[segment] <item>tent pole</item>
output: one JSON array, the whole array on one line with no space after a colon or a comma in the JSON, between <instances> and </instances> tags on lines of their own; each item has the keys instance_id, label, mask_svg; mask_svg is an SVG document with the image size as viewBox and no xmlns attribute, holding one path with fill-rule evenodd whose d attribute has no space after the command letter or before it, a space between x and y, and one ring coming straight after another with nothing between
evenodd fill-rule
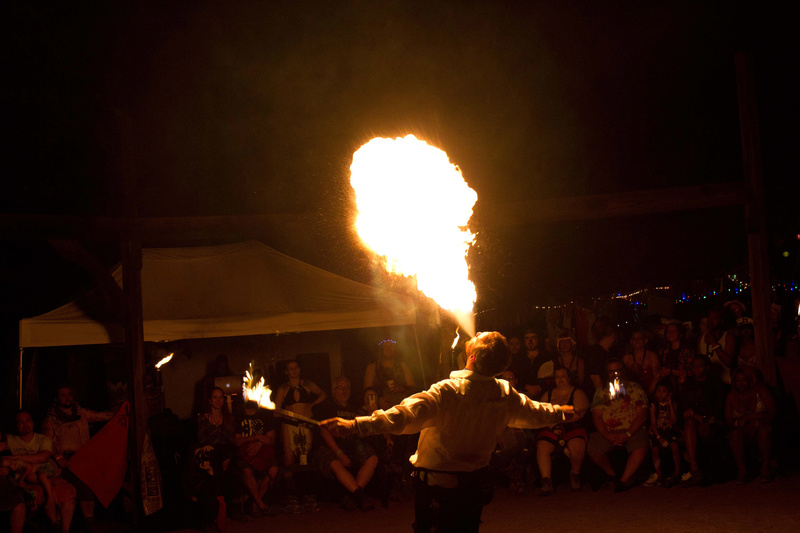
<instances>
[{"instance_id":1,"label":"tent pole","mask_svg":"<svg viewBox=\"0 0 800 533\"><path fill-rule=\"evenodd\" d=\"M417 332L416 321L413 325L415 341L419 360L420 364L420 368L423 384L423 388L426 389L428 388L427 379L426 381L425 374L423 360L422 360L420 347Z\"/></svg>"},{"instance_id":2,"label":"tent pole","mask_svg":"<svg viewBox=\"0 0 800 533\"><path fill-rule=\"evenodd\" d=\"M18 380L18 409L22 410L23 398L23 356L24 348L20 347L19 350L19 357Z\"/></svg>"}]
</instances>

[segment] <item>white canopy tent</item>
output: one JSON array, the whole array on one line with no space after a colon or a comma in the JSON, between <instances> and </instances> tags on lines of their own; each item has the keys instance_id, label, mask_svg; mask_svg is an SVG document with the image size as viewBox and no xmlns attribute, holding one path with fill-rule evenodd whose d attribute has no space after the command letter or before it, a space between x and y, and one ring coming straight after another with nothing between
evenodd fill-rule
<instances>
[{"instance_id":1,"label":"white canopy tent","mask_svg":"<svg viewBox=\"0 0 800 533\"><path fill-rule=\"evenodd\" d=\"M157 341L375 327L415 324L415 305L410 298L349 280L284 255L256 241L228 245L188 248L143 249L141 276L145 341ZM45 314L21 320L19 326L19 348L117 343L124 343L124 329L111 312L107 297L97 288L77 299ZM122 286L122 269L119 265L112 274L118 285Z\"/></svg>"}]
</instances>

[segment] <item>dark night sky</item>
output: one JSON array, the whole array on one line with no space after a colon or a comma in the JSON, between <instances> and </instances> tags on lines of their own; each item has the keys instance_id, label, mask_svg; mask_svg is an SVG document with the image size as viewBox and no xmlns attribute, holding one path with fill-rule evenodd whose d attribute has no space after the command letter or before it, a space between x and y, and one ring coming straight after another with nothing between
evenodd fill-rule
<instances>
[{"instance_id":1,"label":"dark night sky","mask_svg":"<svg viewBox=\"0 0 800 533\"><path fill-rule=\"evenodd\" d=\"M286 213L311 214L314 230L267 243L319 266L363 281L369 278L369 261L353 240L348 168L353 151L374 136L416 135L446 150L479 196L479 204L732 181L742 177L733 52L754 51L772 246L777 250L798 232L797 74L796 38L787 14L751 3L671 2L666 5L636 2L389 2L345 1L337 2L250 2L235 5L206 2L65 3L43 7L20 2L2 7L4 73L1 213L117 214L122 206L120 178L127 152L135 159L140 213L145 216ZM562 303L573 298L717 276L747 263L742 210L731 208L643 217L483 230L472 266L483 306ZM67 299L87 280L72 269L50 284L35 283L37 277L66 268L43 242L4 242L3 304L6 316L42 312L62 301L35 306L49 297ZM793 272L774 254L775 270Z\"/></svg>"}]
</instances>

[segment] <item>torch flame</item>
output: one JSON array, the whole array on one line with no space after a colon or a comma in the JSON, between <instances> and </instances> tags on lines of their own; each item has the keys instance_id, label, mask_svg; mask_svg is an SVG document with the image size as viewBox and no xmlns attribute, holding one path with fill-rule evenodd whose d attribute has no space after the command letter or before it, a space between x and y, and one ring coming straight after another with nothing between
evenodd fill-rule
<instances>
[{"instance_id":1,"label":"torch flame","mask_svg":"<svg viewBox=\"0 0 800 533\"><path fill-rule=\"evenodd\" d=\"M243 397L245 401L254 401L259 404L262 408L273 410L277 407L270 399L271 391L269 387L265 386L265 382L262 376L257 383L253 375L252 362L248 371L246 371L243 381Z\"/></svg>"},{"instance_id":2,"label":"torch flame","mask_svg":"<svg viewBox=\"0 0 800 533\"><path fill-rule=\"evenodd\" d=\"M625 395L625 390L624 386L620 381L620 380L617 376L613 382L609 382L609 391L610 399L615 399L619 395Z\"/></svg>"},{"instance_id":3,"label":"torch flame","mask_svg":"<svg viewBox=\"0 0 800 533\"><path fill-rule=\"evenodd\" d=\"M447 153L411 135L396 139L374 138L354 153L351 169L351 184L356 194L358 214L355 226L361 239L385 260L387 271L405 276L415 276L418 289L438 303L441 307L454 313L458 321L470 334L474 334L473 306L476 300L475 285L468 279L469 268L465 257L475 236L466 228L478 195L465 182L459 169L449 161Z\"/></svg>"},{"instance_id":4,"label":"torch flame","mask_svg":"<svg viewBox=\"0 0 800 533\"><path fill-rule=\"evenodd\" d=\"M160 370L161 367L166 364L170 362L174 355L174 351L173 353L170 353L155 364L155 368Z\"/></svg>"}]
</instances>

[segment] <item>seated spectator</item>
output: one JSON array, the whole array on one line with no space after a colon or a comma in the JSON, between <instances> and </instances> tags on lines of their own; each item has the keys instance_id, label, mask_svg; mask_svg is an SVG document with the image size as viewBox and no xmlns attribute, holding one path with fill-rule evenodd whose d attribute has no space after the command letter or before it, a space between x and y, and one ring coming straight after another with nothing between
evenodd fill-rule
<instances>
[{"instance_id":1,"label":"seated spectator","mask_svg":"<svg viewBox=\"0 0 800 533\"><path fill-rule=\"evenodd\" d=\"M524 334L525 351L520 355L516 361L512 361L512 369L517 377L519 390L530 398L538 398L544 390L549 390L553 385L552 375L553 371L552 355L540 344L539 336L533 329L527 329Z\"/></svg>"},{"instance_id":2,"label":"seated spectator","mask_svg":"<svg viewBox=\"0 0 800 533\"><path fill-rule=\"evenodd\" d=\"M30 414L26 411L21 411L16 415L17 435L8 435L7 440L8 447L12 454L11 458L24 462L27 466L24 482L39 483L45 495L45 511L52 525L56 528L60 522L56 507L59 503L61 514L61 530L65 533L69 531L75 504L74 498L63 498L63 502L56 497L51 479L55 474L55 466L51 460L53 449L52 441L46 436L33 431L34 425Z\"/></svg>"},{"instance_id":3,"label":"seated spectator","mask_svg":"<svg viewBox=\"0 0 800 533\"><path fill-rule=\"evenodd\" d=\"M19 487L12 479L14 472L11 463L15 463L23 468L23 465L19 465L19 461L8 460L10 454L6 442L0 442L0 513L9 513L9 526L10 533L22 533L24 525L27 509L25 504L23 491ZM0 439L2 435L0 432Z\"/></svg>"},{"instance_id":4,"label":"seated spectator","mask_svg":"<svg viewBox=\"0 0 800 533\"><path fill-rule=\"evenodd\" d=\"M635 473L645 459L648 445L648 435L644 426L648 416L647 396L639 384L623 377L624 364L618 359L611 359L606 366L608 381L612 383L618 380L621 389L612 396L608 387L596 391L592 404L592 415L597 431L591 434L588 449L590 457L610 477L606 487L618 492L630 487ZM618 479L607 454L617 447L626 449L628 456L623 473Z\"/></svg>"},{"instance_id":5,"label":"seated spectator","mask_svg":"<svg viewBox=\"0 0 800 533\"><path fill-rule=\"evenodd\" d=\"M552 454L558 450L569 457L571 467L569 476L571 489L576 491L581 489L580 473L586 452L586 447L588 439L586 430L580 421L589 408L589 402L584 392L571 384L571 376L567 368L560 367L555 370L555 377L556 387L543 395L539 401L559 405L569 405L574 406L574 415L573 421L556 425L552 428L544 428L539 433L537 443L537 460L541 476L541 495L546 496L555 492L551 474L552 468Z\"/></svg>"},{"instance_id":6,"label":"seated spectator","mask_svg":"<svg viewBox=\"0 0 800 533\"><path fill-rule=\"evenodd\" d=\"M660 362L655 353L646 347L647 341L643 330L638 330L633 332L630 338L631 351L625 354L623 358L623 362L626 366L628 370L628 375L635 381L639 383L649 396L654 392L657 381L660 374Z\"/></svg>"},{"instance_id":7,"label":"seated spectator","mask_svg":"<svg viewBox=\"0 0 800 533\"><path fill-rule=\"evenodd\" d=\"M697 485L703 481L703 473L698 464L697 457L697 450L699 441L713 437L721 428L724 412L724 407L726 395L724 385L719 377L709 372L710 364L708 358L703 355L697 354L693 361L692 377L685 384L681 391L681 403L683 411L685 444L691 470L691 477L683 481L684 486Z\"/></svg>"},{"instance_id":8,"label":"seated spectator","mask_svg":"<svg viewBox=\"0 0 800 533\"><path fill-rule=\"evenodd\" d=\"M770 461L772 423L775 413L775 402L767 387L762 383L757 381L754 373L748 367L738 367L733 374L734 387L728 394L725 407L725 422L729 430L728 438L738 467L737 483L744 484L748 479L745 457L745 442L755 440L761 456L761 470L760 475L762 483L771 482Z\"/></svg>"},{"instance_id":9,"label":"seated spectator","mask_svg":"<svg viewBox=\"0 0 800 533\"><path fill-rule=\"evenodd\" d=\"M74 392L68 385L58 388L56 399L47 414L42 426L42 433L51 439L54 453L53 458L61 470L60 477L66 481L76 489L80 508L87 526L92 527L94 520L94 510L95 496L91 489L69 469L69 460L91 437L89 424L101 421L108 421L112 416L112 412L98 412L83 408L74 399Z\"/></svg>"},{"instance_id":10,"label":"seated spectator","mask_svg":"<svg viewBox=\"0 0 800 533\"><path fill-rule=\"evenodd\" d=\"M214 521L214 526L221 531L225 529L227 518L227 505L225 499L225 476L232 458L236 455L237 450L234 440L234 433L231 415L226 404L224 391L218 387L214 387L211 392L209 400L209 410L198 418L197 440L198 446L194 453L194 458L196 465L210 476L210 483L204 483L205 487L204 492L208 499L210 504L216 504L216 517Z\"/></svg>"},{"instance_id":11,"label":"seated spectator","mask_svg":"<svg viewBox=\"0 0 800 533\"><path fill-rule=\"evenodd\" d=\"M576 355L575 351L577 344L573 337L567 333L563 333L559 337L556 343L557 352L553 359L554 369L561 368L566 369L569 375L569 380L571 385L583 390L585 385L585 364L583 358Z\"/></svg>"},{"instance_id":12,"label":"seated spectator","mask_svg":"<svg viewBox=\"0 0 800 533\"><path fill-rule=\"evenodd\" d=\"M373 509L374 505L364 491L371 480L378 464L378 455L365 440L353 435L343 438L335 438L323 427L320 432L325 445L318 450L318 463L323 475L327 477L335 477L348 493L341 502L344 508L350 510L360 509L366 511ZM358 414L350 407L351 385L349 379L342 376L333 381L333 398L320 406L319 415L321 419L342 418L352 421Z\"/></svg>"},{"instance_id":13,"label":"seated spectator","mask_svg":"<svg viewBox=\"0 0 800 533\"><path fill-rule=\"evenodd\" d=\"M694 357L694 353L688 346L683 337L683 329L679 323L671 323L666 325L665 330L665 334L666 346L661 350L660 357L661 370L659 376L661 380L666 379L670 380L671 390L674 393L678 391L687 378L691 374L692 362Z\"/></svg>"},{"instance_id":14,"label":"seated spectator","mask_svg":"<svg viewBox=\"0 0 800 533\"><path fill-rule=\"evenodd\" d=\"M671 383L667 380L662 380L656 387L654 394L654 400L650 406L650 440L653 464L655 471L643 486L650 487L660 483L666 488L670 488L680 482L680 476L681 456L679 443L682 437L682 433L678 426L678 410L677 403L673 397ZM674 468L674 474L665 480L661 467L661 450L668 447L671 449Z\"/></svg>"},{"instance_id":15,"label":"seated spectator","mask_svg":"<svg viewBox=\"0 0 800 533\"><path fill-rule=\"evenodd\" d=\"M278 473L278 467L275 457L275 445L276 439L275 422L271 413L265 410L259 410L258 404L252 400L244 403L244 413L235 423L236 432L235 441L238 448L237 457L239 467L242 473L242 482L252 498L248 508L248 514L255 516L275 514L267 506L263 500L271 484L276 480Z\"/></svg>"},{"instance_id":16,"label":"seated spectator","mask_svg":"<svg viewBox=\"0 0 800 533\"><path fill-rule=\"evenodd\" d=\"M396 350L396 341L389 339L384 339L378 344L380 355L378 361L367 366L364 378L364 388L371 387L376 389L379 395L378 402L379 407L384 410L398 404L405 398L416 391L415 381L408 365L397 357Z\"/></svg>"}]
</instances>

